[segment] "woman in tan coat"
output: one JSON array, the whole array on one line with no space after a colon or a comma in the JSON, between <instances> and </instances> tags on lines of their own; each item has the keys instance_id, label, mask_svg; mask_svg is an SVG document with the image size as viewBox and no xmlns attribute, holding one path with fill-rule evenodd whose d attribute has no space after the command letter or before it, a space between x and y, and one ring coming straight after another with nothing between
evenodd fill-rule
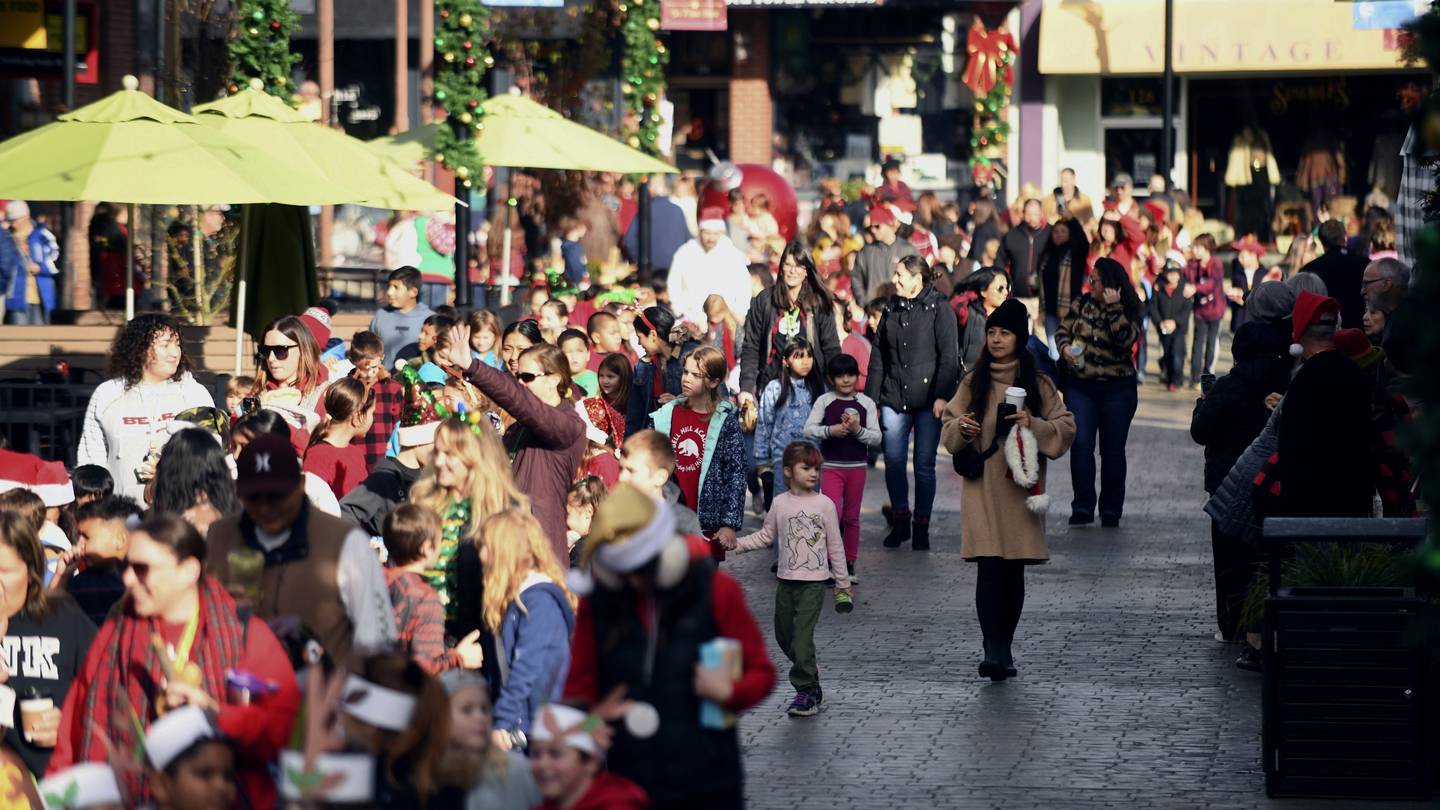
<instances>
[{"instance_id":1,"label":"woman in tan coat","mask_svg":"<svg viewBox=\"0 0 1440 810\"><path fill-rule=\"evenodd\" d=\"M985 657L979 667L980 675L999 682L1016 675L1011 648L1024 600L1024 566L1048 560L1043 515L1049 499L1045 492L1045 459L1056 459L1068 450L1075 436L1075 421L1049 378L1036 372L1034 359L1024 347L1028 337L1029 314L1021 302L1011 298L990 314L986 322L986 344L973 370L968 373L944 411L941 442L957 458L957 469L968 459L979 476L962 479L962 558L977 563L976 608L984 640ZM1007 407L1006 392L1010 387L1024 388L1023 405ZM998 421L1001 408L1012 414Z\"/></svg>"}]
</instances>

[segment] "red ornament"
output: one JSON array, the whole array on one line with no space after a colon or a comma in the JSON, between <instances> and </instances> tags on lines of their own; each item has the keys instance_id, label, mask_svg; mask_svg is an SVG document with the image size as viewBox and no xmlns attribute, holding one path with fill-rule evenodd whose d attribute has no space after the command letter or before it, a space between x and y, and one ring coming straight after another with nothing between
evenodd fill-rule
<instances>
[{"instance_id":1,"label":"red ornament","mask_svg":"<svg viewBox=\"0 0 1440 810\"><path fill-rule=\"evenodd\" d=\"M465 67L470 68L474 68L477 63L476 59L472 56L467 56L464 61Z\"/></svg>"},{"instance_id":2,"label":"red ornament","mask_svg":"<svg viewBox=\"0 0 1440 810\"><path fill-rule=\"evenodd\" d=\"M467 39L462 42L462 46L464 50L468 51L472 49L473 45L472 41Z\"/></svg>"},{"instance_id":3,"label":"red ornament","mask_svg":"<svg viewBox=\"0 0 1440 810\"><path fill-rule=\"evenodd\" d=\"M765 193L770 202L772 215L776 218L782 238L789 240L795 238L797 231L798 201L793 187L780 175L767 166L758 164L740 164L722 163L713 168L701 185L699 209L711 207L729 208L728 193L732 188L739 188L747 201L757 193Z\"/></svg>"},{"instance_id":4,"label":"red ornament","mask_svg":"<svg viewBox=\"0 0 1440 810\"><path fill-rule=\"evenodd\" d=\"M450 16L450 11L447 9L442 9L439 13L440 19L448 19Z\"/></svg>"},{"instance_id":5,"label":"red ornament","mask_svg":"<svg viewBox=\"0 0 1440 810\"><path fill-rule=\"evenodd\" d=\"M467 108L471 110L477 109L479 105L478 99L472 99L467 100Z\"/></svg>"},{"instance_id":6,"label":"red ornament","mask_svg":"<svg viewBox=\"0 0 1440 810\"><path fill-rule=\"evenodd\" d=\"M272 20L270 23L270 28L275 31L281 30L282 26L281 22L278 20Z\"/></svg>"}]
</instances>

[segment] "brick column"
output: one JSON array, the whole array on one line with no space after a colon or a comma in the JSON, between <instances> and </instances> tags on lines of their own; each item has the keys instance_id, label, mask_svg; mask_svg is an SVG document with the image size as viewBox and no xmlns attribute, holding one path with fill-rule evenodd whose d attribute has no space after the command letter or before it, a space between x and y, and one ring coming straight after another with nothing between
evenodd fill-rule
<instances>
[{"instance_id":1,"label":"brick column","mask_svg":"<svg viewBox=\"0 0 1440 810\"><path fill-rule=\"evenodd\" d=\"M770 89L770 20L767 12L742 12L732 9L729 14L729 34L732 38L732 72L729 84L729 158L734 162L770 165L772 154L773 110Z\"/></svg>"}]
</instances>

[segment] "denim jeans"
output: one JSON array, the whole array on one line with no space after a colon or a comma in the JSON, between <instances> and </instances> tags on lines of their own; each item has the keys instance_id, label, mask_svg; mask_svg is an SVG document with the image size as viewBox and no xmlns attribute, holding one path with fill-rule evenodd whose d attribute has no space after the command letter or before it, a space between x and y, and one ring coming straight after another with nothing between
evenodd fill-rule
<instances>
[{"instance_id":1,"label":"denim jeans","mask_svg":"<svg viewBox=\"0 0 1440 810\"><path fill-rule=\"evenodd\" d=\"M470 309L475 310L486 309L488 305L488 295L486 285L477 283L470 283L471 303Z\"/></svg>"},{"instance_id":2,"label":"denim jeans","mask_svg":"<svg viewBox=\"0 0 1440 810\"><path fill-rule=\"evenodd\" d=\"M27 304L25 310L5 310L4 321L6 325L45 325L49 322L48 314L40 304Z\"/></svg>"},{"instance_id":3,"label":"denim jeans","mask_svg":"<svg viewBox=\"0 0 1440 810\"><path fill-rule=\"evenodd\" d=\"M1069 379L1064 390L1066 404L1074 416L1077 432L1070 454L1073 491L1072 512L1094 517L1097 501L1095 481L1097 433L1101 468L1099 511L1101 517L1119 519L1123 513L1126 472L1126 443L1130 426L1138 405L1137 381L1132 377L1106 380Z\"/></svg>"},{"instance_id":4,"label":"denim jeans","mask_svg":"<svg viewBox=\"0 0 1440 810\"><path fill-rule=\"evenodd\" d=\"M885 461L885 480L892 507L896 512L909 507L909 489L906 465L906 452L909 447L912 429L915 437L913 456L915 488L914 516L928 518L931 514L936 488L935 464L941 426L940 420L929 409L913 413L898 412L885 405L881 410L883 437L882 442Z\"/></svg>"},{"instance_id":5,"label":"denim jeans","mask_svg":"<svg viewBox=\"0 0 1440 810\"><path fill-rule=\"evenodd\" d=\"M419 301L433 309L447 304L450 284L442 282L426 282L421 283Z\"/></svg>"},{"instance_id":6,"label":"denim jeans","mask_svg":"<svg viewBox=\"0 0 1440 810\"><path fill-rule=\"evenodd\" d=\"M1209 321L1198 318L1193 318L1193 338L1191 352L1190 383L1198 385L1201 373L1213 373L1220 334L1220 320Z\"/></svg>"}]
</instances>

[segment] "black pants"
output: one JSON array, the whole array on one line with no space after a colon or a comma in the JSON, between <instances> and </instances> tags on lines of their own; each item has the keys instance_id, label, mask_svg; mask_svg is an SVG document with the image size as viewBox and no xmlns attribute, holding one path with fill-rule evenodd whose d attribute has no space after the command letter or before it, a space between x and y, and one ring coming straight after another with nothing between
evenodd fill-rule
<instances>
[{"instance_id":1,"label":"black pants","mask_svg":"<svg viewBox=\"0 0 1440 810\"><path fill-rule=\"evenodd\" d=\"M1163 382L1179 386L1184 384L1184 369L1186 354L1186 332L1178 328L1168 335L1159 332L1159 327L1157 323L1157 332L1162 349L1162 355L1160 359L1160 374Z\"/></svg>"},{"instance_id":2,"label":"black pants","mask_svg":"<svg viewBox=\"0 0 1440 810\"><path fill-rule=\"evenodd\" d=\"M1007 648L1012 643L1024 604L1024 566L1023 562L995 557L981 557L976 560L978 568L976 586L976 611L984 638L991 645L997 644Z\"/></svg>"},{"instance_id":3,"label":"black pants","mask_svg":"<svg viewBox=\"0 0 1440 810\"><path fill-rule=\"evenodd\" d=\"M1212 520L1212 544L1216 597L1216 612L1218 628L1227 639L1244 634L1246 628L1239 627L1243 606L1253 578L1258 560L1254 549L1239 538L1221 531L1217 521Z\"/></svg>"},{"instance_id":4,"label":"black pants","mask_svg":"<svg viewBox=\"0 0 1440 810\"><path fill-rule=\"evenodd\" d=\"M1196 317L1193 320L1193 338L1191 350L1191 366L1190 383L1198 385L1201 373L1213 373L1218 347L1221 320L1209 321Z\"/></svg>"}]
</instances>

